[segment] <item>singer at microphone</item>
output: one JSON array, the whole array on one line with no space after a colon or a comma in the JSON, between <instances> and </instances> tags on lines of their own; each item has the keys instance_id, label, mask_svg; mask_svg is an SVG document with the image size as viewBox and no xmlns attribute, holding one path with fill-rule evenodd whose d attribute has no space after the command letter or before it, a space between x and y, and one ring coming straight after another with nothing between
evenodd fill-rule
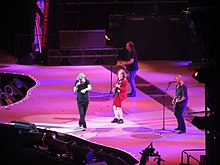
<instances>
[{"instance_id":1,"label":"singer at microphone","mask_svg":"<svg viewBox=\"0 0 220 165\"><path fill-rule=\"evenodd\" d=\"M177 82L174 80L167 83L169 83L169 84Z\"/></svg>"}]
</instances>

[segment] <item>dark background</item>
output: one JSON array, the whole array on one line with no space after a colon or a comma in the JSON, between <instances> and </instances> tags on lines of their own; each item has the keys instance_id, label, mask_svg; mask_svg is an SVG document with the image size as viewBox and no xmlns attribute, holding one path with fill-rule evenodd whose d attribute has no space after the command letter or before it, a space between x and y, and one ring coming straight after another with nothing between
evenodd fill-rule
<instances>
[{"instance_id":1,"label":"dark background","mask_svg":"<svg viewBox=\"0 0 220 165\"><path fill-rule=\"evenodd\" d=\"M220 32L218 6L216 1L212 0L174 1L116 1L112 1L108 0L98 1L51 0L48 24L48 41L47 49L59 49L59 39L58 35L60 30L80 30L105 29L107 34L113 39L106 44L115 47L124 47L125 42L128 40L134 41L138 54L139 59L150 60L152 59L157 60L165 59L174 60L192 60L196 68L196 62L202 62L205 71L204 76L206 98L206 116L200 119L195 123L198 127L206 130L206 136L207 164L211 165L220 163L218 155L220 148L220 106L219 87L220 81L218 75L220 74L219 67L220 43L219 45ZM0 45L0 49L5 50L17 58L25 57L31 50L31 44L33 40L35 1L19 0L20 1L11 0L0 2L0 17L1 24Z\"/></svg>"},{"instance_id":2,"label":"dark background","mask_svg":"<svg viewBox=\"0 0 220 165\"><path fill-rule=\"evenodd\" d=\"M135 44L140 59L157 59L196 60L201 57L200 51L196 51L191 46L195 36L191 35L192 28L190 28L191 18L183 12L189 5L188 1L131 1L111 1L113 0L97 1L51 0L50 4L48 26L48 49L59 49L59 30L82 30L105 29L107 34L112 40L106 44L109 46L118 47L124 47L127 40L132 40ZM34 23L36 8L34 0L30 1L21 0L21 1L10 0L5 2L1 2L1 14L2 26L0 44L0 49L6 50L18 59L27 55L31 50L31 44L33 41Z\"/></svg>"},{"instance_id":3,"label":"dark background","mask_svg":"<svg viewBox=\"0 0 220 165\"><path fill-rule=\"evenodd\" d=\"M13 0L8 0L10 1L1 1L0 4L0 18L1 22L0 31L0 49L4 50L8 52L17 58L19 58L23 56L27 53L31 51L31 45L33 40L35 15L34 16L34 11L35 1L29 1L21 0L17 1ZM18 51L19 46L19 52L15 52Z\"/></svg>"}]
</instances>

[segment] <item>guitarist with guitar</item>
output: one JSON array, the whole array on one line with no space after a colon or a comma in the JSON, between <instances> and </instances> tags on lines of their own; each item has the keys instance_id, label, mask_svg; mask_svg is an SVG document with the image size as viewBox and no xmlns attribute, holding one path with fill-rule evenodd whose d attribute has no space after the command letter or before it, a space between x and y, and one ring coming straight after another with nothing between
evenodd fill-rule
<instances>
[{"instance_id":1,"label":"guitarist with guitar","mask_svg":"<svg viewBox=\"0 0 220 165\"><path fill-rule=\"evenodd\" d=\"M176 85L175 92L175 97L173 98L172 103L174 106L174 114L177 120L178 125L176 129L175 127L175 130L179 130L178 134L181 134L186 133L186 127L183 115L184 111L185 108L188 102L188 95L187 86L185 85L181 75L177 75L175 78Z\"/></svg>"},{"instance_id":2,"label":"guitarist with guitar","mask_svg":"<svg viewBox=\"0 0 220 165\"><path fill-rule=\"evenodd\" d=\"M110 122L115 123L121 124L124 123L123 116L122 106L122 102L127 96L128 81L127 81L126 77L126 73L123 69L119 69L118 74L117 82L114 88L113 89L114 93L113 108L115 118Z\"/></svg>"},{"instance_id":3,"label":"guitarist with guitar","mask_svg":"<svg viewBox=\"0 0 220 165\"><path fill-rule=\"evenodd\" d=\"M126 45L126 49L127 55L125 59L125 60L120 62L121 67L129 73L129 81L128 79L131 88L131 92L130 92L126 95L129 97L136 97L136 85L135 81L136 73L139 69L138 63L138 59L136 50L133 42L131 41L127 41Z\"/></svg>"}]
</instances>

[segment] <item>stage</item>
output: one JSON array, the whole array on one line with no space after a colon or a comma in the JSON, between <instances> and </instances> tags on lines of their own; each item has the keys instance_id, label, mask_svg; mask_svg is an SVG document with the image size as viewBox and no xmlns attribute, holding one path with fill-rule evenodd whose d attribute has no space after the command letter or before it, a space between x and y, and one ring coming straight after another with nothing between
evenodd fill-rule
<instances>
[{"instance_id":1,"label":"stage","mask_svg":"<svg viewBox=\"0 0 220 165\"><path fill-rule=\"evenodd\" d=\"M112 107L112 96L111 89L116 80L116 72L119 65L114 65L112 69L107 65L67 66L24 65L12 63L0 63L0 72L20 74L29 76L36 81L36 85L23 100L15 104L0 107L0 122L6 124L13 120L33 123L39 128L47 130L51 130L77 137L99 144L119 149L128 153L140 160L142 151L152 142L153 146L164 161L160 161L162 165L176 165L181 163L181 154L183 150L205 149L205 131L199 129L192 125L192 118L195 116L203 116L205 108L205 93L204 84L199 84L191 75L192 70L191 61L186 61L152 60L146 61L139 61L140 70L137 73L136 82L138 90L136 97L129 97L123 102L124 120L123 124L110 123L114 117ZM172 110L170 99L174 96L175 84L171 84L167 90L168 82L172 81L177 74L181 74L188 88L189 96L189 102L184 115L186 120L186 134L178 134L173 130L178 126ZM90 93L90 103L86 117L88 129L82 132L75 131L79 118L76 101L76 96L73 92L73 87L76 77L81 72L85 73L92 84L92 89ZM205 155L205 150L201 151L192 151L186 152L200 161L200 155ZM157 164L156 159L154 162L154 157L150 157L148 164ZM190 164L197 165L197 161L190 159ZM186 155L183 156L184 164L187 160ZM163 100L165 94L167 100Z\"/></svg>"}]
</instances>

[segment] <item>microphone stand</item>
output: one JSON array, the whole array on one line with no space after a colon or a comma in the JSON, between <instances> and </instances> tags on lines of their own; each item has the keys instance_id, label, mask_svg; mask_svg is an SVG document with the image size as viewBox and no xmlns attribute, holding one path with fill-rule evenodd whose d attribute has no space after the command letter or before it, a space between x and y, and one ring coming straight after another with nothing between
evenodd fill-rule
<instances>
[{"instance_id":1,"label":"microphone stand","mask_svg":"<svg viewBox=\"0 0 220 165\"><path fill-rule=\"evenodd\" d=\"M169 82L167 87L165 91L163 93L163 125L162 129L154 130L157 131L165 131L176 132L173 130L166 130L165 127L165 114L166 100L165 101L166 97L165 98L166 94L166 93L168 89L173 82Z\"/></svg>"},{"instance_id":2,"label":"microphone stand","mask_svg":"<svg viewBox=\"0 0 220 165\"><path fill-rule=\"evenodd\" d=\"M109 93L103 93L103 95L109 94L109 96L115 94L112 92L113 86L113 82L112 84L113 78L112 79L113 75L113 68L111 63L110 66L110 89Z\"/></svg>"},{"instance_id":3,"label":"microphone stand","mask_svg":"<svg viewBox=\"0 0 220 165\"><path fill-rule=\"evenodd\" d=\"M112 63L111 65L111 69L110 82L110 94L113 94L112 89L113 88L112 83Z\"/></svg>"}]
</instances>

